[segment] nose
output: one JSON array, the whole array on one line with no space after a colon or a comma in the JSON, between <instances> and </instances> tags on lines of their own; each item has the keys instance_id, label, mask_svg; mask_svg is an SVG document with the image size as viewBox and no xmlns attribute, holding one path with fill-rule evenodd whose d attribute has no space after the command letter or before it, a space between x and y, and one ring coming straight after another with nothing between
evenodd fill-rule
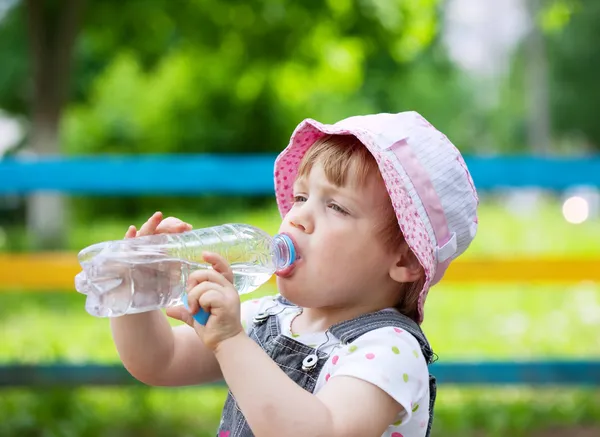
<instances>
[{"instance_id":1,"label":"nose","mask_svg":"<svg viewBox=\"0 0 600 437\"><path fill-rule=\"evenodd\" d=\"M309 234L313 232L314 228L314 221L311 217L305 206L300 209L290 211L289 216L289 221L292 226L302 232Z\"/></svg>"},{"instance_id":2,"label":"nose","mask_svg":"<svg viewBox=\"0 0 600 437\"><path fill-rule=\"evenodd\" d=\"M302 231L302 232L306 232L306 227L301 223L297 220L295 221L290 221L291 225L296 228Z\"/></svg>"}]
</instances>

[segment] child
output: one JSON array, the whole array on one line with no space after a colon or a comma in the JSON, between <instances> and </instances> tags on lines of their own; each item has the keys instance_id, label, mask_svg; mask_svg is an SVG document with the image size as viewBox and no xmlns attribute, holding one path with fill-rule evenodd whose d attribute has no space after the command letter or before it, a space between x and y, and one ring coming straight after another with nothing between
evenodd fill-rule
<instances>
[{"instance_id":1,"label":"child","mask_svg":"<svg viewBox=\"0 0 600 437\"><path fill-rule=\"evenodd\" d=\"M189 311L182 307L167 309L167 314L188 324L172 328L160 310L110 319L114 337L122 362L134 377L148 384L177 386L199 384L224 378L230 390L223 412L218 436L375 436L409 437L430 435L436 386L427 369L434 355L421 329L425 298L430 287L441 279L449 263L465 250L476 235L478 198L470 176L458 149L416 112L351 117L330 126L306 119L296 129L288 146L275 162L276 199L283 218L280 231L292 237L299 256L294 266L277 273L278 296L240 303L229 264L217 254L204 254L214 269L195 271L188 280ZM190 230L191 225L156 213L138 232L132 225L125 237ZM212 313L205 327L196 324L191 317L201 307Z\"/></svg>"}]
</instances>

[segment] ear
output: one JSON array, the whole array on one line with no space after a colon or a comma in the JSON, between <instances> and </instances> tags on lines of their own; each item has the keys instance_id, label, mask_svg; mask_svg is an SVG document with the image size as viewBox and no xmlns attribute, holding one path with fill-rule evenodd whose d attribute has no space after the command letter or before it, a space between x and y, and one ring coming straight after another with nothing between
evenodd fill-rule
<instances>
[{"instance_id":1,"label":"ear","mask_svg":"<svg viewBox=\"0 0 600 437\"><path fill-rule=\"evenodd\" d=\"M404 242L398 251L390 268L389 273L390 277L395 281L399 283L408 283L416 281L424 275L423 269L415 255L405 242Z\"/></svg>"}]
</instances>

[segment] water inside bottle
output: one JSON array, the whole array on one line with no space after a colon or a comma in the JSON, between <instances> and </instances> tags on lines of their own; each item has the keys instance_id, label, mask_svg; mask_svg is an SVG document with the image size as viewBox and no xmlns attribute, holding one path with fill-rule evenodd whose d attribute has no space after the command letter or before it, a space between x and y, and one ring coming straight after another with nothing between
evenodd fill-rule
<instances>
[{"instance_id":1,"label":"water inside bottle","mask_svg":"<svg viewBox=\"0 0 600 437\"><path fill-rule=\"evenodd\" d=\"M101 277L92 278L87 294L86 309L90 314L100 317L111 317L148 311L158 308L164 308L181 305L188 277L194 270L212 268L206 264L186 262L174 258L160 261L130 264L128 267L103 265ZM264 267L251 264L235 263L231 265L234 276L234 285L239 294L246 294L255 290L272 277L273 271Z\"/></svg>"},{"instance_id":2,"label":"water inside bottle","mask_svg":"<svg viewBox=\"0 0 600 437\"><path fill-rule=\"evenodd\" d=\"M252 292L268 281L273 274L273 271L267 268L254 265L237 264L232 266L234 277L234 286L240 295Z\"/></svg>"}]
</instances>

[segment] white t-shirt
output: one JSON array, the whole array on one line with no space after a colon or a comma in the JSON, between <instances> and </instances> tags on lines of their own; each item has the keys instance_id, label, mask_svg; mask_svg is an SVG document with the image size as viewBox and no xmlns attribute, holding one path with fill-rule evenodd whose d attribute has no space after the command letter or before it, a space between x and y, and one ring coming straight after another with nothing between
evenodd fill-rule
<instances>
[{"instance_id":1,"label":"white t-shirt","mask_svg":"<svg viewBox=\"0 0 600 437\"><path fill-rule=\"evenodd\" d=\"M390 327L380 328L366 333L350 344L342 346L337 338L325 333L291 334L290 325L293 319L301 310L297 307L282 306L272 295L260 299L247 301L242 304L242 324L248 334L253 326L253 317L260 312L268 312L277 315L282 335L292 338L299 342L312 347L320 346L318 350L330 355L319 376L314 390L315 394L325 385L330 378L341 375L350 376L366 381L382 389L400 404L405 409L388 428L382 437L423 437L426 433L429 417L429 372L418 342L414 336L398 328Z\"/></svg>"}]
</instances>

